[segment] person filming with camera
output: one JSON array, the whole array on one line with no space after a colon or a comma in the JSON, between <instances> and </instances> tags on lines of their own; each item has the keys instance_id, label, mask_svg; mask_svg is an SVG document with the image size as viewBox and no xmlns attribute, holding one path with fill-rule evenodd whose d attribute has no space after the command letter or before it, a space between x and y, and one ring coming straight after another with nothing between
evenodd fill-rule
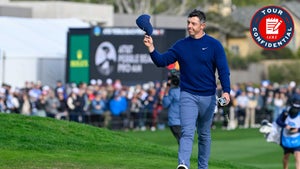
<instances>
[{"instance_id":1,"label":"person filming with camera","mask_svg":"<svg viewBox=\"0 0 300 169\"><path fill-rule=\"evenodd\" d=\"M168 109L168 125L173 135L176 138L178 145L179 143L181 132L180 119L179 104L180 96L180 92L179 81L180 83L179 77L179 73L176 69L172 69L171 72L170 76L168 78L167 85L165 90L165 94L162 101L164 101L162 103L164 108Z\"/></svg>"}]
</instances>

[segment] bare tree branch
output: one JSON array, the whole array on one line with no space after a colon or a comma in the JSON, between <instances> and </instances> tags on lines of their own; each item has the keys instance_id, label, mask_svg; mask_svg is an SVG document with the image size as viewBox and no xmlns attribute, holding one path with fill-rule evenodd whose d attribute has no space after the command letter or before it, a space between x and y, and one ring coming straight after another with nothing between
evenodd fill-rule
<instances>
[{"instance_id":1,"label":"bare tree branch","mask_svg":"<svg viewBox=\"0 0 300 169\"><path fill-rule=\"evenodd\" d=\"M118 8L117 9L116 13L124 13L124 8L123 8L121 0L115 0L115 1L114 5Z\"/></svg>"},{"instance_id":2,"label":"bare tree branch","mask_svg":"<svg viewBox=\"0 0 300 169\"><path fill-rule=\"evenodd\" d=\"M178 15L183 15L186 11L187 10L186 7L188 2L187 1L189 0L181 0L181 4L179 8Z\"/></svg>"},{"instance_id":3,"label":"bare tree branch","mask_svg":"<svg viewBox=\"0 0 300 169\"><path fill-rule=\"evenodd\" d=\"M134 14L132 13L134 12L131 4L129 1L131 0L121 0L123 6L126 12L126 13L130 14Z\"/></svg>"}]
</instances>

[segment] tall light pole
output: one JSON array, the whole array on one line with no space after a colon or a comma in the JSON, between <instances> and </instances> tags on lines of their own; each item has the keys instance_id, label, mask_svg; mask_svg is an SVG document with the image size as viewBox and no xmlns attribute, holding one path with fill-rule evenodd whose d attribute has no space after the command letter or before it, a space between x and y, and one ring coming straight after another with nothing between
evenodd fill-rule
<instances>
[{"instance_id":1,"label":"tall light pole","mask_svg":"<svg viewBox=\"0 0 300 169\"><path fill-rule=\"evenodd\" d=\"M3 50L0 49L0 69L1 67L0 72L0 77L1 75L0 81L0 85L2 85L4 81L4 54Z\"/></svg>"},{"instance_id":2,"label":"tall light pole","mask_svg":"<svg viewBox=\"0 0 300 169\"><path fill-rule=\"evenodd\" d=\"M2 85L3 77L3 72L2 74L3 70L3 56L1 48L0 50L0 68L1 66L0 74L1 78L0 79L0 85Z\"/></svg>"},{"instance_id":3,"label":"tall light pole","mask_svg":"<svg viewBox=\"0 0 300 169\"><path fill-rule=\"evenodd\" d=\"M156 15L157 15L156 10L157 0L152 1L154 2L153 13L153 27L156 28L157 27L156 23L157 25L156 21L157 23L156 18L157 20Z\"/></svg>"}]
</instances>

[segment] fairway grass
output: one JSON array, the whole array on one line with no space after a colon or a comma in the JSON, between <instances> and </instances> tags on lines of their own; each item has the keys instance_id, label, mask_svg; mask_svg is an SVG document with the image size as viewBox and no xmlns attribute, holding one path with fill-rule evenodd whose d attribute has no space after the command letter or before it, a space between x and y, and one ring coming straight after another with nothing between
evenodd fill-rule
<instances>
[{"instance_id":1,"label":"fairway grass","mask_svg":"<svg viewBox=\"0 0 300 169\"><path fill-rule=\"evenodd\" d=\"M282 154L283 152L280 146L274 143L270 143L266 142L264 136L260 133L258 128L248 129L224 130L218 128L212 131L212 138L211 155L209 169L214 168L212 167L224 164L230 169L235 168L239 169L243 169L247 166L252 169L256 168L267 169L282 169ZM161 131L153 132L147 131L147 134L140 132L127 132L128 135L144 139L144 140L162 145L176 151L177 147L176 139L172 136L171 131L167 129L166 131ZM192 159L195 162L192 162L193 168L197 168L195 164L196 164L197 152L197 139L195 138L193 149L193 155ZM294 158L291 154L289 165L290 169L295 168L294 162ZM233 166L229 166L230 163Z\"/></svg>"},{"instance_id":2,"label":"fairway grass","mask_svg":"<svg viewBox=\"0 0 300 169\"><path fill-rule=\"evenodd\" d=\"M155 168L168 169L174 169L177 165L177 143L168 129L154 132L149 131L141 132L132 132L112 131L83 124L72 122L40 117L26 116L14 114L6 114L0 113L0 168L3 169L40 169L69 169L151 169ZM274 144L266 143L257 130L251 129L248 134L243 134L249 131L247 130L226 131L218 130L212 131L213 140L212 145L212 153L209 165L209 169L251 169L258 168L271 169L280 168L281 150L278 146ZM196 147L195 145L191 162L191 169L196 169ZM270 162L274 162L274 164L265 165ZM258 151L253 150L258 148Z\"/></svg>"}]
</instances>

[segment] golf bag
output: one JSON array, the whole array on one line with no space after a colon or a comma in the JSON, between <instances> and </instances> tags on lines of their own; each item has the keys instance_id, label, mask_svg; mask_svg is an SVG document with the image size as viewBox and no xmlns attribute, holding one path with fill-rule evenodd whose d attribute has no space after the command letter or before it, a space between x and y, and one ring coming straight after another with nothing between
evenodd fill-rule
<instances>
[{"instance_id":1,"label":"golf bag","mask_svg":"<svg viewBox=\"0 0 300 169\"><path fill-rule=\"evenodd\" d=\"M267 142L276 143L276 144L280 144L280 137L282 128L276 124L276 122L271 123L267 120L263 120L261 123L261 128L260 126L259 132L264 134L264 136Z\"/></svg>"}]
</instances>

